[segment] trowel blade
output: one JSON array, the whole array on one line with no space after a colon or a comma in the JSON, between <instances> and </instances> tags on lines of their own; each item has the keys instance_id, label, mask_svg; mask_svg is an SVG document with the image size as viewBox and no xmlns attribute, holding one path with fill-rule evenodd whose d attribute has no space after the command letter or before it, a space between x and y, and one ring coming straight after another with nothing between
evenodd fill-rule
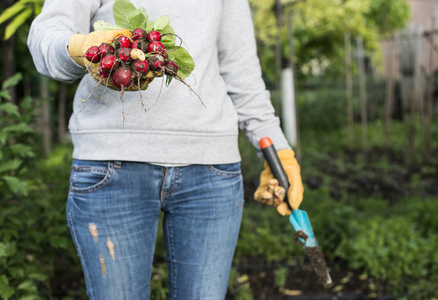
<instances>
[{"instance_id":1,"label":"trowel blade","mask_svg":"<svg viewBox=\"0 0 438 300\"><path fill-rule=\"evenodd\" d=\"M289 219L296 233L295 240L302 244L310 260L319 279L325 287L332 283L332 282L324 257L319 247L317 242L307 213L302 210L298 209L293 211Z\"/></svg>"}]
</instances>

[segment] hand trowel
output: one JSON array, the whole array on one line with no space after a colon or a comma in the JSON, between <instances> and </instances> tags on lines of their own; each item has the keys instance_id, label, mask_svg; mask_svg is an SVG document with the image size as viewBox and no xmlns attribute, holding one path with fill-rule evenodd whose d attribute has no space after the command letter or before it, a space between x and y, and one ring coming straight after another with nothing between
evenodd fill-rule
<instances>
[{"instance_id":1,"label":"hand trowel","mask_svg":"<svg viewBox=\"0 0 438 300\"><path fill-rule=\"evenodd\" d=\"M295 231L295 241L298 241L304 248L308 256L319 279L324 286L327 286L333 282L328 271L325 260L316 240L308 215L305 211L298 209L292 211L289 219ZM274 177L278 180L279 186L285 188L286 194L290 185L287 174L285 172L277 154L277 152L270 138L266 137L260 140L260 146L264 156L272 172ZM284 202L288 203L286 197Z\"/></svg>"}]
</instances>

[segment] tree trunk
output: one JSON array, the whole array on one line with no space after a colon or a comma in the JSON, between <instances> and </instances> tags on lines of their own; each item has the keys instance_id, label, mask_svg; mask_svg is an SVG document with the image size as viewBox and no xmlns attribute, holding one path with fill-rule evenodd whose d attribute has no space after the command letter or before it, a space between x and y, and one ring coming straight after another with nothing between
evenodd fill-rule
<instances>
[{"instance_id":1,"label":"tree trunk","mask_svg":"<svg viewBox=\"0 0 438 300\"><path fill-rule=\"evenodd\" d=\"M62 82L58 84L58 94L57 98L58 110L58 125L57 129L58 141L63 142L66 140L66 114L67 92L67 84Z\"/></svg>"}]
</instances>

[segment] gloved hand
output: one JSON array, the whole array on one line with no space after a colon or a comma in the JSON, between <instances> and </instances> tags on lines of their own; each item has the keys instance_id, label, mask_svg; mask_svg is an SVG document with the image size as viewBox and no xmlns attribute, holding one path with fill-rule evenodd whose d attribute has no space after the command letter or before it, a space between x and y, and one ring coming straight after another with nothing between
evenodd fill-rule
<instances>
[{"instance_id":1,"label":"gloved hand","mask_svg":"<svg viewBox=\"0 0 438 300\"><path fill-rule=\"evenodd\" d=\"M117 37L122 35L126 36L130 38L132 35L131 31L127 29L122 29L118 30L96 31L91 32L87 35L80 34L76 34L72 35L69 39L68 51L73 60L82 66L89 66L94 69L97 65L90 62L84 57L85 53L90 47L95 46L99 46L103 43L112 43Z\"/></svg>"},{"instance_id":2,"label":"gloved hand","mask_svg":"<svg viewBox=\"0 0 438 300\"><path fill-rule=\"evenodd\" d=\"M287 199L288 203L284 202L285 194L285 188L278 186L278 181L274 178L267 162L264 163L265 168L260 175L260 184L254 195L255 200L274 206L281 215L290 215L291 213L289 206L294 210L297 210L302 201L304 190L300 173L300 167L295 157L293 150L287 149L276 152L288 177L290 186L287 192Z\"/></svg>"},{"instance_id":3,"label":"gloved hand","mask_svg":"<svg viewBox=\"0 0 438 300\"><path fill-rule=\"evenodd\" d=\"M68 51L73 60L77 63L82 66L85 66L84 60L84 56L85 52L83 52L83 46L87 37L87 35L79 34L74 34L69 38Z\"/></svg>"}]
</instances>

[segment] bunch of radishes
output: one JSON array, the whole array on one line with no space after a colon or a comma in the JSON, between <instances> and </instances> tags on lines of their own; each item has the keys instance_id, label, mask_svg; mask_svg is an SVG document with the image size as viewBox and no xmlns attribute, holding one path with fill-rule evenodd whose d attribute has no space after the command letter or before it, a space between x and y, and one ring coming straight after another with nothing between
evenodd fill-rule
<instances>
[{"instance_id":1,"label":"bunch of radishes","mask_svg":"<svg viewBox=\"0 0 438 300\"><path fill-rule=\"evenodd\" d=\"M111 89L119 90L122 107L123 121L125 120L123 95L125 91L139 91L141 104L146 112L157 102L161 92L157 95L155 103L147 109L142 100L142 93L156 77L162 77L168 87L173 78L187 86L191 93L197 96L201 103L205 106L199 95L185 81L194 69L195 65L193 59L187 50L181 46L183 42L170 25L170 21L167 15L161 16L154 20L150 20L145 8L137 8L128 0L115 0L112 8L115 25L102 20L94 22L94 31L89 33L84 45L84 60L87 71L97 83L86 99L82 100L83 104L78 114L83 110L94 91L101 84ZM180 40L180 46L175 44L176 39ZM103 100L104 91L101 98Z\"/></svg>"},{"instance_id":2,"label":"bunch of radishes","mask_svg":"<svg viewBox=\"0 0 438 300\"><path fill-rule=\"evenodd\" d=\"M90 62L94 64L98 64L98 76L98 84L103 83L111 88L111 82L118 89L122 91L129 88L134 89L145 89L150 82L156 77L160 77L164 74L171 78L175 77L182 81L184 80L178 75L179 65L168 58L167 51L161 41L162 36L166 35L154 30L147 32L142 28L137 28L132 31L132 37L123 36L119 36L111 43L103 43L98 46L93 46L88 49L85 54L85 58ZM103 82L104 78L108 80Z\"/></svg>"}]
</instances>

